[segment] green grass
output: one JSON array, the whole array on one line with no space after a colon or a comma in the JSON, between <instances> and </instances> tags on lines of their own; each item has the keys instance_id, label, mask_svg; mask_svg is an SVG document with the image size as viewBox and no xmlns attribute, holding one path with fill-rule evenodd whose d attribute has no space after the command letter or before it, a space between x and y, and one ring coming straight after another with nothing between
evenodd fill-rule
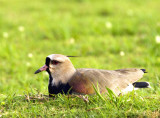
<instances>
[{"instance_id":1,"label":"green grass","mask_svg":"<svg viewBox=\"0 0 160 118\"><path fill-rule=\"evenodd\" d=\"M160 29L159 0L122 0L111 1L100 0L102 1L94 0L35 0L31 1L23 0L0 0L0 117L83 117L160 117L160 62L160 44L156 42L156 36L160 35ZM152 89L145 89L136 91L123 96L117 97L110 95L110 97L96 95L88 96L89 103L83 100L83 99L76 96L69 97L64 95L59 95L53 100L42 95L48 95L48 75L44 72L35 76L33 73L44 64L45 58L48 54L58 53L68 55L82 56L78 58L70 58L76 68L88 68L109 69L132 68L146 68L148 73L143 78L141 81L148 81L151 83ZM123 56L119 55L122 50L126 54ZM106 25L111 23L112 25L111 29ZM32 57L28 54L33 55Z\"/></svg>"}]
</instances>

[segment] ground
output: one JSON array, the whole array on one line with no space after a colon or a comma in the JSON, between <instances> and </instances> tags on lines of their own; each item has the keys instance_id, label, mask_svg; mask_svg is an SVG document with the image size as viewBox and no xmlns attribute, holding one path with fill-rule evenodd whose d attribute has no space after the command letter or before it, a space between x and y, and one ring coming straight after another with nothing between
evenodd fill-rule
<instances>
[{"instance_id":1,"label":"ground","mask_svg":"<svg viewBox=\"0 0 160 118\"><path fill-rule=\"evenodd\" d=\"M83 117L160 117L160 72L160 29L159 0L131 0L118 0L114 1L96 0L36 0L32 1L24 0L0 0L0 117ZM76 56L81 56L76 58L70 58L76 69L77 68L93 68L113 70L123 68L145 68L147 72L140 81L147 81L151 83L151 89L144 89L132 92L122 96L116 97L111 92L108 96L100 95L100 94L88 96L74 96L60 95L56 96L54 100L47 97L48 91L48 75L44 72L34 76L34 72L45 63L45 57L54 53Z\"/></svg>"}]
</instances>

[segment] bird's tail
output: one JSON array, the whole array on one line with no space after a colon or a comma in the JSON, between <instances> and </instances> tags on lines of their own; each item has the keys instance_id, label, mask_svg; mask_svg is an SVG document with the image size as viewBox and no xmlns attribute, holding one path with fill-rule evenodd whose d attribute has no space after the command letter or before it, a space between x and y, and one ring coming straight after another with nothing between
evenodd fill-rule
<instances>
[{"instance_id":1,"label":"bird's tail","mask_svg":"<svg viewBox=\"0 0 160 118\"><path fill-rule=\"evenodd\" d=\"M123 91L122 89L122 93L124 93L124 94L134 90L137 90L141 88L151 88L149 83L147 82L135 82L131 84L129 84Z\"/></svg>"},{"instance_id":2,"label":"bird's tail","mask_svg":"<svg viewBox=\"0 0 160 118\"><path fill-rule=\"evenodd\" d=\"M136 88L150 88L150 86L149 82L134 82L132 85Z\"/></svg>"}]
</instances>

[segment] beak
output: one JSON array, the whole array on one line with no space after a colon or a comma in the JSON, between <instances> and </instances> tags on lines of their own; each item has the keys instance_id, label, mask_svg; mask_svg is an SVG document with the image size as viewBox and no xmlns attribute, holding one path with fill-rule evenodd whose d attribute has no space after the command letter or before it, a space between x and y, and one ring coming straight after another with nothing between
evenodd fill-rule
<instances>
[{"instance_id":1,"label":"beak","mask_svg":"<svg viewBox=\"0 0 160 118\"><path fill-rule=\"evenodd\" d=\"M45 65L43 66L39 69L37 71L36 70L34 74L36 74L40 72L45 71L48 67L49 66Z\"/></svg>"}]
</instances>

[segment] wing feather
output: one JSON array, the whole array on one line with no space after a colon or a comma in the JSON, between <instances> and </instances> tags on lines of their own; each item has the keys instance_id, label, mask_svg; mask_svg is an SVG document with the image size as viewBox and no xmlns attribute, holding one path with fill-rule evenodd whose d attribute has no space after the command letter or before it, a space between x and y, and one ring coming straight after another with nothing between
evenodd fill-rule
<instances>
[{"instance_id":1,"label":"wing feather","mask_svg":"<svg viewBox=\"0 0 160 118\"><path fill-rule=\"evenodd\" d=\"M107 87L111 89L114 93L118 94L130 84L135 82L141 78L143 78L142 77L144 73L141 69L130 68L128 69L111 70L107 70L91 69L77 69L76 73L74 75L69 82L70 86L72 86L73 91L78 92L76 93L89 94L94 94L95 92L93 86L94 84L96 87L98 82L98 86L101 93L103 93L107 91L106 88Z\"/></svg>"}]
</instances>

